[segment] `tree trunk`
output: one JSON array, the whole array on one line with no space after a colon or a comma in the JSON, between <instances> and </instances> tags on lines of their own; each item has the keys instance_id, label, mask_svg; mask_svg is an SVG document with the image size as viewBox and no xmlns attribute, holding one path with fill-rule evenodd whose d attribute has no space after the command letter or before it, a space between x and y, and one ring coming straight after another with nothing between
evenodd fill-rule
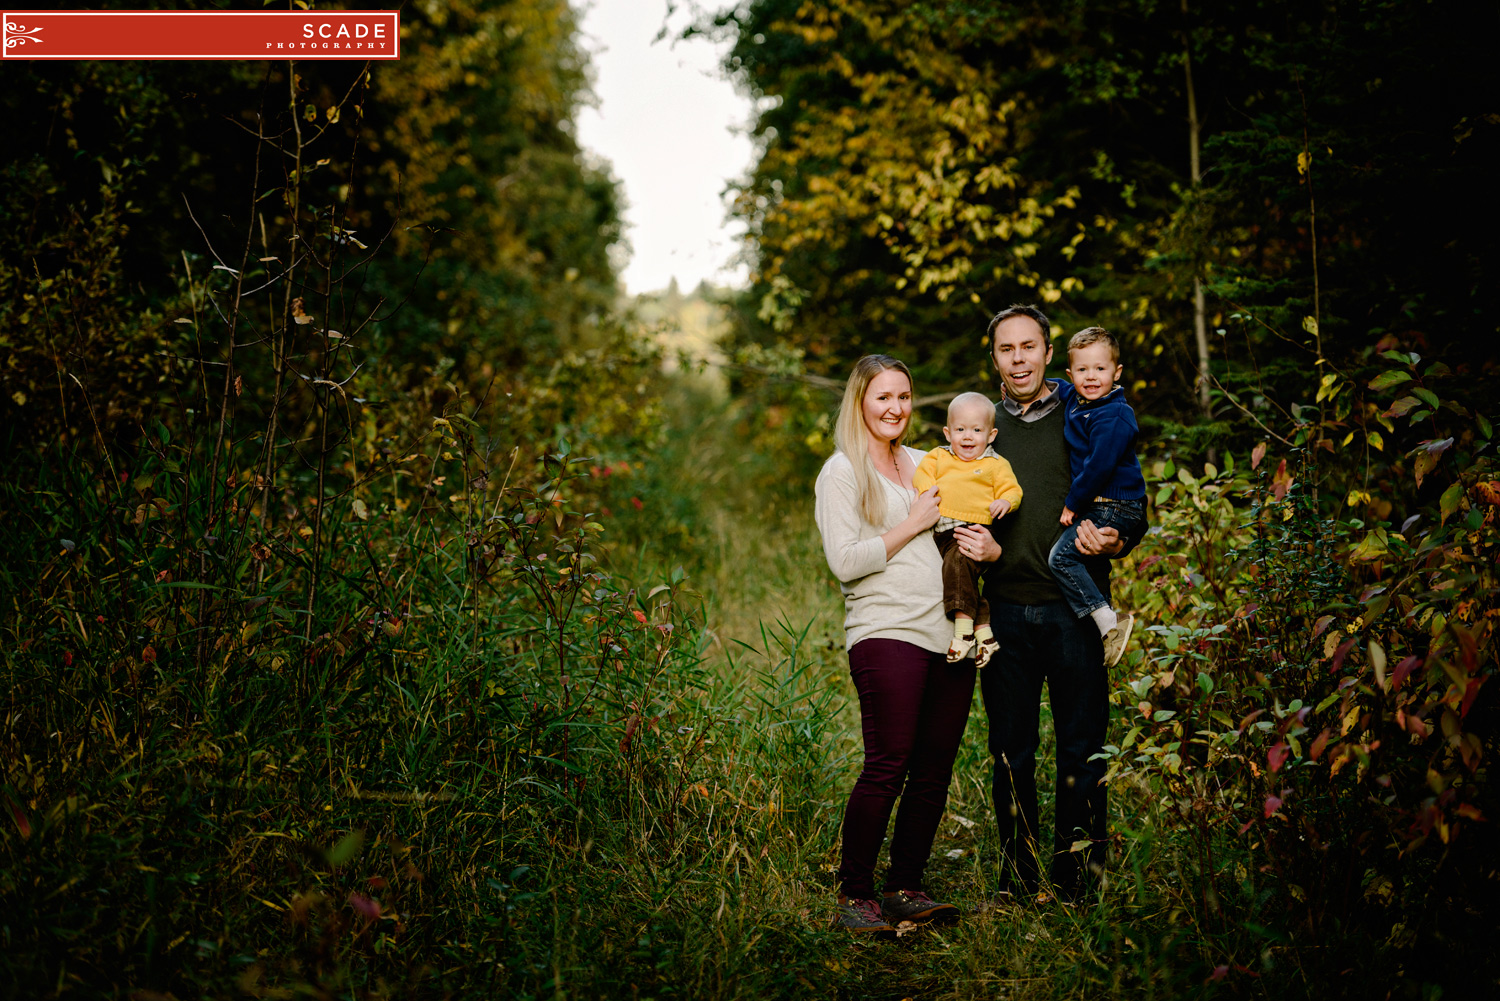
<instances>
[{"instance_id":1,"label":"tree trunk","mask_svg":"<svg viewBox=\"0 0 1500 1001\"><path fill-rule=\"evenodd\" d=\"M1181 7L1184 16L1183 47L1189 130L1190 173L1192 190L1196 193L1201 181L1200 140L1200 123L1192 74L1191 49L1186 23L1189 12L1188 0L1182 0ZM1198 379L1199 401L1205 417L1211 418L1212 413L1209 388L1211 380L1209 348L1206 331L1206 308L1201 276L1194 273L1194 326L1198 360Z\"/></svg>"}]
</instances>

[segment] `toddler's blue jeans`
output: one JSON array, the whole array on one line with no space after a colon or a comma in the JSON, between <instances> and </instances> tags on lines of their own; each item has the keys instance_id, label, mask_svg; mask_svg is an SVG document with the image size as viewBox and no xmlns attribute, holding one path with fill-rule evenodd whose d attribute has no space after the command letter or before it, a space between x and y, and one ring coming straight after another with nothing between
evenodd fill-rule
<instances>
[{"instance_id":1,"label":"toddler's blue jeans","mask_svg":"<svg viewBox=\"0 0 1500 1001\"><path fill-rule=\"evenodd\" d=\"M1100 591L1088 570L1089 562L1108 559L1102 556L1087 556L1077 551L1077 524L1089 520L1098 528L1115 528L1124 540L1138 539L1145 533L1145 500L1115 500L1096 498L1093 504L1075 516L1074 524L1065 528L1049 554L1048 563L1062 590L1069 606L1076 616L1082 618L1109 604L1107 597Z\"/></svg>"}]
</instances>

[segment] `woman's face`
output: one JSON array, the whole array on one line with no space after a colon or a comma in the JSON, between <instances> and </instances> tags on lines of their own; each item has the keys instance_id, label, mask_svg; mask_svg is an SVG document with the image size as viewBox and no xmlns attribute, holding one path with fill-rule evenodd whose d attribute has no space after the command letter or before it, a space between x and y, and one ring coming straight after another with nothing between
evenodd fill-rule
<instances>
[{"instance_id":1,"label":"woman's face","mask_svg":"<svg viewBox=\"0 0 1500 1001\"><path fill-rule=\"evenodd\" d=\"M865 426L875 440L884 443L894 442L906 430L911 414L912 398L910 381L900 369L886 369L872 379L865 392L862 409Z\"/></svg>"}]
</instances>

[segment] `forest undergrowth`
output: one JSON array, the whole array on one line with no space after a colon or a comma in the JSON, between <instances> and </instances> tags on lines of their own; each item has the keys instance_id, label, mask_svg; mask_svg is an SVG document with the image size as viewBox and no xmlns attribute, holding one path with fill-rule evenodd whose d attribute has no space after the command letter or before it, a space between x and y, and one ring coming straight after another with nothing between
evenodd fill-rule
<instances>
[{"instance_id":1,"label":"forest undergrowth","mask_svg":"<svg viewBox=\"0 0 1500 1001\"><path fill-rule=\"evenodd\" d=\"M220 559L213 540L187 530L204 483L161 431L123 477L63 455L35 489L6 485L7 692L3 983L12 996L399 996L988 998L1381 995L1407 982L1411 996L1432 996L1445 972L1404 969L1420 934L1469 941L1438 862L1362 857L1353 876L1360 919L1337 913L1316 871L1336 882L1353 861L1285 844L1318 835L1314 809L1286 824L1300 797L1317 798L1315 764L1273 804L1250 800L1291 743L1319 723L1249 669L1238 691L1229 665L1275 633L1211 620L1225 582L1254 580L1254 531L1307 529L1287 468L1151 469L1158 530L1116 573L1122 602L1145 613L1147 637L1119 671L1112 740L1111 875L1100 897L1082 906L992 911L884 944L856 943L830 925L841 801L859 768L858 717L839 636L841 614L798 483L744 444L757 413L680 387L666 393L653 458L611 472L560 445L499 499L482 527L465 529L461 499L347 501L329 525L326 602L340 626L310 637L274 583L297 555L247 549L210 584L182 572ZM976 702L929 874L934 893L968 907L997 889L984 717ZM1275 570L1284 603L1337 599L1340 573L1308 577L1316 558ZM421 464L482 460L484 436L452 413ZM1371 928L1370 914L1403 891L1426 900L1432 926ZM1236 717L1226 694L1272 701L1264 729ZM157 476L178 482L186 504L156 504ZM1199 732L1172 740L1177 715L1201 715ZM688 496L683 469L715 470ZM1316 763L1328 732L1294 751ZM1283 535L1268 558L1286 560L1295 538ZM1273 519L1235 505L1258 495Z\"/></svg>"}]
</instances>

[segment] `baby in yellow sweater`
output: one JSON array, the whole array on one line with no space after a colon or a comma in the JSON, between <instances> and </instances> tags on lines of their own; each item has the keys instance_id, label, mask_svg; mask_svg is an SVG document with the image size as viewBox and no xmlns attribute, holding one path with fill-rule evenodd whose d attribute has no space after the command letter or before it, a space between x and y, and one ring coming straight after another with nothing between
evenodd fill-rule
<instances>
[{"instance_id":1,"label":"baby in yellow sweater","mask_svg":"<svg viewBox=\"0 0 1500 1001\"><path fill-rule=\"evenodd\" d=\"M978 592L979 565L961 552L954 538L954 529L965 524L987 525L1002 517L1021 502L1022 490L1009 463L989 446L996 436L994 404L982 394L970 392L956 396L948 407L948 425L942 429L949 446L932 449L919 464L912 483L918 492L938 484L940 519L936 526L935 540L943 559L944 606L948 616L954 623L954 636L947 655L948 662L958 662L972 653L977 667L983 668L998 646L990 627L988 605Z\"/></svg>"}]
</instances>

